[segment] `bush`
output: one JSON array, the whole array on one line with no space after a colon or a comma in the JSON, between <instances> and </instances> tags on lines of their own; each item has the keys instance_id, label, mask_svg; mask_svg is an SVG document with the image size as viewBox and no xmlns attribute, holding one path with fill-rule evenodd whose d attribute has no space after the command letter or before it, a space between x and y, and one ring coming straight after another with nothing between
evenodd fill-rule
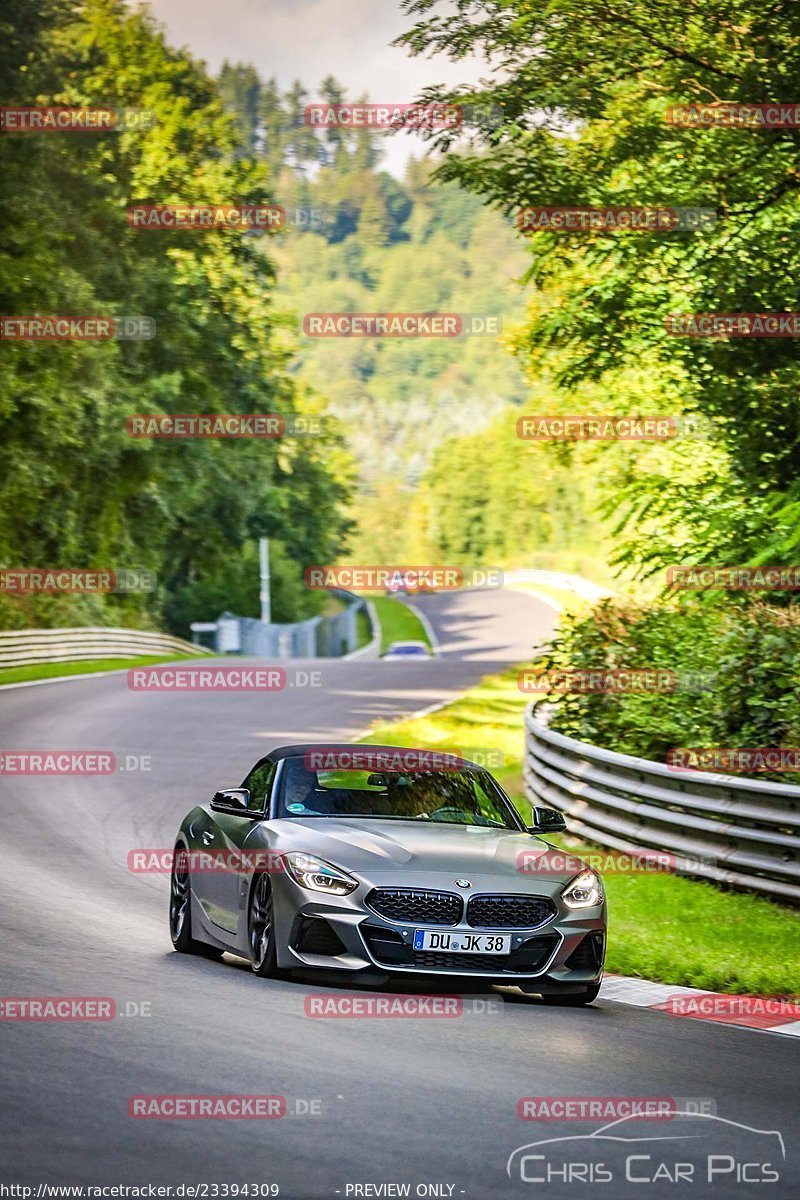
<instances>
[{"instance_id":1,"label":"bush","mask_svg":"<svg viewBox=\"0 0 800 1200\"><path fill-rule=\"evenodd\" d=\"M551 724L559 732L622 752L662 762L673 747L800 747L800 607L777 607L750 600L731 602L730 597L712 598L705 595L644 608L627 601L605 600L587 617L566 618L546 655L537 660L536 670L663 668L677 673L676 690L657 692L548 693L546 699L553 706ZM799 782L800 773L759 774L759 778Z\"/></svg>"}]
</instances>

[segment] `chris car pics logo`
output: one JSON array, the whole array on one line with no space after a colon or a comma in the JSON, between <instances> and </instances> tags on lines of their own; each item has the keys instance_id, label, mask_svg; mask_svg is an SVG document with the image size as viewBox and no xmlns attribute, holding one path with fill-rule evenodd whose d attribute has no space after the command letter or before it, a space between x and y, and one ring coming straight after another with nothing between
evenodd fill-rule
<instances>
[{"instance_id":1,"label":"chris car pics logo","mask_svg":"<svg viewBox=\"0 0 800 1200\"><path fill-rule=\"evenodd\" d=\"M544 1137L519 1147L508 1157L506 1170L510 1178L529 1185L553 1184L577 1186L582 1183L613 1185L612 1198L641 1196L641 1188L654 1184L664 1185L657 1195L670 1195L681 1200L692 1194L693 1184L713 1185L723 1195L749 1196L757 1193L741 1189L780 1181L786 1155L781 1131L756 1128L687 1106L692 1111L676 1111L673 1107L649 1120L643 1128L640 1114L621 1117L585 1135ZM661 1118L665 1123L663 1131L656 1128Z\"/></svg>"}]
</instances>

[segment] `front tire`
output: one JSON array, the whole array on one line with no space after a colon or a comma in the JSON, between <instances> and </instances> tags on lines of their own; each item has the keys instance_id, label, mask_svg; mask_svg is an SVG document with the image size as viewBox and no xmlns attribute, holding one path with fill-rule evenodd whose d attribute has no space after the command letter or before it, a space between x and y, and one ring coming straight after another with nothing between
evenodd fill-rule
<instances>
[{"instance_id":1,"label":"front tire","mask_svg":"<svg viewBox=\"0 0 800 1200\"><path fill-rule=\"evenodd\" d=\"M175 848L171 875L169 917L170 935L174 949L179 953L196 955L211 959L221 959L223 951L206 943L193 939L191 929L191 881L186 847L178 844Z\"/></svg>"},{"instance_id":2,"label":"front tire","mask_svg":"<svg viewBox=\"0 0 800 1200\"><path fill-rule=\"evenodd\" d=\"M274 922L274 909L271 880L266 872L260 872L252 886L248 915L248 941L251 957L251 966L255 975L263 978L278 977L276 945Z\"/></svg>"}]
</instances>

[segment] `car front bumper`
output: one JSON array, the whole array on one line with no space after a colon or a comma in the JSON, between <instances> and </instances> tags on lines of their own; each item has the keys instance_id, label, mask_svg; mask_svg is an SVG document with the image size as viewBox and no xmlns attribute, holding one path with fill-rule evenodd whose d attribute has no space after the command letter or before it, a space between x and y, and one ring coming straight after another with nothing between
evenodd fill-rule
<instances>
[{"instance_id":1,"label":"car front bumper","mask_svg":"<svg viewBox=\"0 0 800 1200\"><path fill-rule=\"evenodd\" d=\"M525 929L477 929L463 922L446 926L386 919L364 904L364 888L347 897L315 896L287 880L288 885L275 898L279 966L288 969L326 969L375 976L409 975L482 978L492 982L511 984L541 981L542 990L565 991L587 988L601 979L605 952L606 904L584 909L570 909L551 894L557 913L539 925ZM496 956L413 951L413 931L420 929L454 932L511 933L511 955Z\"/></svg>"}]
</instances>

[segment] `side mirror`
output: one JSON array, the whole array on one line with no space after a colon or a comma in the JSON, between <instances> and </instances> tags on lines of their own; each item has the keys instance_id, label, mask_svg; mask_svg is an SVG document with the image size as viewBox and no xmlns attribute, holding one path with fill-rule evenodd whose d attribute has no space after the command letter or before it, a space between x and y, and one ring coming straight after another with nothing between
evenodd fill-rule
<instances>
[{"instance_id":1,"label":"side mirror","mask_svg":"<svg viewBox=\"0 0 800 1200\"><path fill-rule=\"evenodd\" d=\"M528 828L529 832L533 834L566 832L565 818L561 812L555 809L543 807L533 807L531 811L532 823Z\"/></svg>"},{"instance_id":2,"label":"side mirror","mask_svg":"<svg viewBox=\"0 0 800 1200\"><path fill-rule=\"evenodd\" d=\"M216 792L211 802L211 810L237 815L247 815L250 798L249 789L239 788L227 789Z\"/></svg>"}]
</instances>

